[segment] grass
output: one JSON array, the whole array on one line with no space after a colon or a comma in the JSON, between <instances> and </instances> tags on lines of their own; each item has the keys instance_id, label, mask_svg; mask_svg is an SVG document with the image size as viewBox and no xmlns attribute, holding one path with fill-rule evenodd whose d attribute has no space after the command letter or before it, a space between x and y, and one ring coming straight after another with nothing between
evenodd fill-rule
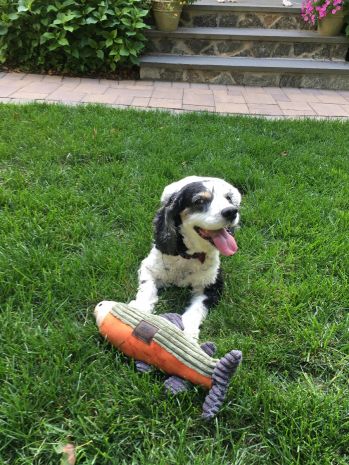
<instances>
[{"instance_id":1,"label":"grass","mask_svg":"<svg viewBox=\"0 0 349 465\"><path fill-rule=\"evenodd\" d=\"M116 110L99 107L1 106L0 111L0 257L1 305L0 463L14 465L46 465L59 463L58 446L70 442L77 444L78 464L91 465L347 465L349 461L349 395L348 380L349 334L348 236L349 224L349 124L336 121L277 121L190 114L180 115ZM99 337L91 311L101 299L128 301L136 294L138 265L149 249L152 237L151 223L163 186L190 173L224 177L243 191L242 227L237 234L239 254L222 260L227 283L223 299L204 325L201 338L217 342L219 356L234 347L244 352L244 362L232 384L223 410L215 421L204 424L199 418L205 393L199 387L174 399L163 395L163 374L138 375L132 364ZM182 310L188 292L170 289L162 294L158 311Z\"/></svg>"}]
</instances>

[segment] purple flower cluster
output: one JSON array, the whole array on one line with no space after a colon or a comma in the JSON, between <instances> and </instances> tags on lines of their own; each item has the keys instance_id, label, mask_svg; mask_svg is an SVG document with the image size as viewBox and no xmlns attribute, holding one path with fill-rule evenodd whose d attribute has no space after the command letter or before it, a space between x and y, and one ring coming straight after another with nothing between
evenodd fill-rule
<instances>
[{"instance_id":1,"label":"purple flower cluster","mask_svg":"<svg viewBox=\"0 0 349 465\"><path fill-rule=\"evenodd\" d=\"M305 22L309 22L315 25L317 21L321 20L329 14L335 14L339 11L343 9L344 0L303 0L302 6L302 10L301 14Z\"/></svg>"}]
</instances>

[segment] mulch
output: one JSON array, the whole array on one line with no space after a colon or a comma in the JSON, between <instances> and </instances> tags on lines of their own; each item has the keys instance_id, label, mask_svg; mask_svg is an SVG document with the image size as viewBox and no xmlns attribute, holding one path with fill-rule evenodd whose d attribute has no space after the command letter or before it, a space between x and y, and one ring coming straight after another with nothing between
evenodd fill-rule
<instances>
[{"instance_id":1,"label":"mulch","mask_svg":"<svg viewBox=\"0 0 349 465\"><path fill-rule=\"evenodd\" d=\"M124 80L140 80L139 66L119 67L116 71L112 72L101 72L85 73L81 74L77 73L68 73L60 72L53 70L43 70L23 68L18 67L4 66L4 65L0 67L0 71L5 72L32 73L36 74L49 75L56 75L70 77L79 77L99 79Z\"/></svg>"}]
</instances>

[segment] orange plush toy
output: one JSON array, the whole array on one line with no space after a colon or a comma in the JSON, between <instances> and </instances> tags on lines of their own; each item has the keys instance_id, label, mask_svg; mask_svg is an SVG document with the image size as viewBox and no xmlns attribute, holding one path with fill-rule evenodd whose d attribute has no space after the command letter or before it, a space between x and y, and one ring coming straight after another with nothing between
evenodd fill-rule
<instances>
[{"instance_id":1,"label":"orange plush toy","mask_svg":"<svg viewBox=\"0 0 349 465\"><path fill-rule=\"evenodd\" d=\"M172 313L161 316L144 313L125 304L109 301L103 301L96 306L95 314L100 333L122 352L135 359L137 368L141 371L148 371L152 365L171 375L165 382L166 389L174 393L184 390L187 386L184 380L201 385L209 390L203 405L203 417L208 420L215 416L224 400L230 379L235 372L242 359L241 351L233 350L220 359L215 359L211 357L215 349L213 343L206 343L201 346L193 340L189 340L183 333L183 327L180 315Z\"/></svg>"}]
</instances>

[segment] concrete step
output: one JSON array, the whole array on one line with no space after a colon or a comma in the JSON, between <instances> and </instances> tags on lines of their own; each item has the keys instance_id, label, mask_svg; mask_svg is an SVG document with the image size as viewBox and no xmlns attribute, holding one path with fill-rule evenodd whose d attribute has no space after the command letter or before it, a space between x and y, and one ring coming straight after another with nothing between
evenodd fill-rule
<instances>
[{"instance_id":1,"label":"concrete step","mask_svg":"<svg viewBox=\"0 0 349 465\"><path fill-rule=\"evenodd\" d=\"M292 7L284 7L281 0L268 0L261 2L257 0L239 0L235 3L220 3L215 0L200 0L183 8L180 25L184 27L226 27L287 29L311 29L312 26L304 22L301 16L301 0L294 1Z\"/></svg>"},{"instance_id":2,"label":"concrete step","mask_svg":"<svg viewBox=\"0 0 349 465\"><path fill-rule=\"evenodd\" d=\"M140 74L142 79L190 82L237 85L258 86L275 86L345 90L349 90L349 63L306 59L274 58L251 58L192 55L162 55L146 55L141 58Z\"/></svg>"},{"instance_id":3,"label":"concrete step","mask_svg":"<svg viewBox=\"0 0 349 465\"><path fill-rule=\"evenodd\" d=\"M304 58L338 60L344 60L349 48L349 40L343 35L332 37L324 37L313 31L297 30L286 30L251 28L205 27L196 27L186 28L182 27L173 32L163 32L153 29L145 32L149 40L148 51L154 53L167 53L177 55L206 55L236 57L253 57L257 58L266 57Z\"/></svg>"}]
</instances>

